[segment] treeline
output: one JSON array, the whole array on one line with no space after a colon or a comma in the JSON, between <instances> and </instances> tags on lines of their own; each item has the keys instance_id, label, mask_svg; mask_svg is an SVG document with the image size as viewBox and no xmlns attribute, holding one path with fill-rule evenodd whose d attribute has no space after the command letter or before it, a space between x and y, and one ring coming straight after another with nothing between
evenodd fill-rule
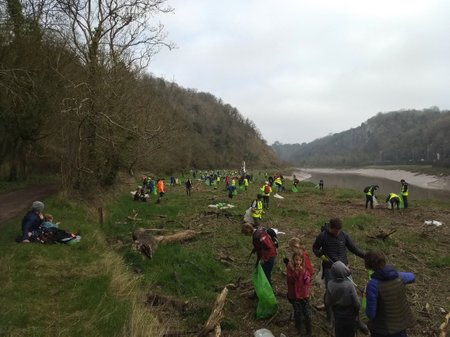
<instances>
[{"instance_id":1,"label":"treeline","mask_svg":"<svg viewBox=\"0 0 450 337\"><path fill-rule=\"evenodd\" d=\"M279 157L296 165L314 167L363 166L367 165L406 164L418 164L425 163L440 166L450 167L450 111L441 111L436 107L422 110L405 110L386 113L380 113L363 123L359 127L318 139L310 143L296 144L283 144L276 142L271 146Z\"/></svg>"},{"instance_id":2,"label":"treeline","mask_svg":"<svg viewBox=\"0 0 450 337\"><path fill-rule=\"evenodd\" d=\"M244 118L236 109L210 94L188 90L149 75L145 71L152 57L162 48L172 48L160 23L155 21L157 16L173 11L166 4L166 0L8 0L0 4L0 174L10 180L25 179L32 172L60 173L64 188L86 191L93 187L113 184L121 171L171 172L191 167L200 168L238 167L244 159L252 166L272 166L275 162L274 155L252 122Z\"/></svg>"}]
</instances>

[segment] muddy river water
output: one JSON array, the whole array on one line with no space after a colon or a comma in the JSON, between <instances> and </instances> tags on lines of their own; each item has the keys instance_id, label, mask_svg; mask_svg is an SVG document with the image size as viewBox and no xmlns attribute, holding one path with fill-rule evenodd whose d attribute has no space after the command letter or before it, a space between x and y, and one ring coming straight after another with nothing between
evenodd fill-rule
<instances>
[{"instance_id":1,"label":"muddy river water","mask_svg":"<svg viewBox=\"0 0 450 337\"><path fill-rule=\"evenodd\" d=\"M324 182L324 188L331 187L338 187L352 189L363 193L363 188L374 183L380 186L377 194L381 200L388 194L392 192L398 194L401 186L400 179L405 179L409 185L409 200L428 200L432 199L446 201L450 202L450 189L448 177L438 177L422 175L418 175L413 173L399 170L384 170L370 169L346 170L324 169L300 169L294 173L298 179L318 183L321 178Z\"/></svg>"}]
</instances>

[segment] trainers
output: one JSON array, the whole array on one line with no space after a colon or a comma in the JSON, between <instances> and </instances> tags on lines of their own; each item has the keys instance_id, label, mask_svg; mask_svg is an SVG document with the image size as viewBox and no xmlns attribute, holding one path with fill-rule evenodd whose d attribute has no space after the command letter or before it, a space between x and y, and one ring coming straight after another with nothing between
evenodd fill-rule
<instances>
[{"instance_id":1,"label":"trainers","mask_svg":"<svg viewBox=\"0 0 450 337\"><path fill-rule=\"evenodd\" d=\"M30 243L30 240L26 239L21 241L23 242L21 243Z\"/></svg>"}]
</instances>

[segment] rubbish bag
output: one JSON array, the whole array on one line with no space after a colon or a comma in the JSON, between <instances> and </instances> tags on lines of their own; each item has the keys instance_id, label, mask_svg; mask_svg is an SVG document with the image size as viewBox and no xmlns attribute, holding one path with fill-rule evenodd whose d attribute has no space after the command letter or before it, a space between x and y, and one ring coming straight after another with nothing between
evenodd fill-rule
<instances>
[{"instance_id":1,"label":"rubbish bag","mask_svg":"<svg viewBox=\"0 0 450 337\"><path fill-rule=\"evenodd\" d=\"M256 319L262 319L270 317L275 314L278 308L276 298L274 294L271 286L264 272L260 263L256 263L258 264L253 272L252 277L253 284L258 298L258 303L256 313Z\"/></svg>"},{"instance_id":2,"label":"rubbish bag","mask_svg":"<svg viewBox=\"0 0 450 337\"><path fill-rule=\"evenodd\" d=\"M400 194L399 197L399 208L402 209L404 208L404 200L402 194Z\"/></svg>"},{"instance_id":3,"label":"rubbish bag","mask_svg":"<svg viewBox=\"0 0 450 337\"><path fill-rule=\"evenodd\" d=\"M293 191L291 192L297 193L299 191L297 187L293 185L291 189Z\"/></svg>"},{"instance_id":4,"label":"rubbish bag","mask_svg":"<svg viewBox=\"0 0 450 337\"><path fill-rule=\"evenodd\" d=\"M373 206L376 207L379 205L377 198L374 196L373 197Z\"/></svg>"},{"instance_id":5,"label":"rubbish bag","mask_svg":"<svg viewBox=\"0 0 450 337\"><path fill-rule=\"evenodd\" d=\"M275 337L270 330L263 328L262 329L256 330L254 333L254 337Z\"/></svg>"},{"instance_id":6,"label":"rubbish bag","mask_svg":"<svg viewBox=\"0 0 450 337\"><path fill-rule=\"evenodd\" d=\"M232 193L233 197L234 196L238 195L237 189L234 189Z\"/></svg>"}]
</instances>

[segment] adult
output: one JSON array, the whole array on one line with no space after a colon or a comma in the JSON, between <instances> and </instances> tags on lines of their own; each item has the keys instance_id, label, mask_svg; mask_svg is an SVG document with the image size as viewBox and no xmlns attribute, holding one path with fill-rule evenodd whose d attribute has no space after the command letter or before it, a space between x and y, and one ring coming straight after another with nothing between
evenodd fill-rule
<instances>
[{"instance_id":1,"label":"adult","mask_svg":"<svg viewBox=\"0 0 450 337\"><path fill-rule=\"evenodd\" d=\"M324 182L323 179L320 179L319 183L319 187L320 191L323 191L324 186Z\"/></svg>"},{"instance_id":2,"label":"adult","mask_svg":"<svg viewBox=\"0 0 450 337\"><path fill-rule=\"evenodd\" d=\"M270 183L269 185L269 181L266 181L264 185L260 188L260 190L259 194L262 196L263 200L263 205L265 209L268 209L269 207L269 202L270 194L272 193L272 189Z\"/></svg>"},{"instance_id":3,"label":"adult","mask_svg":"<svg viewBox=\"0 0 450 337\"><path fill-rule=\"evenodd\" d=\"M279 192L280 194L283 190L283 185L282 176L276 176L274 182L274 183L277 187L278 194Z\"/></svg>"},{"instance_id":4,"label":"adult","mask_svg":"<svg viewBox=\"0 0 450 337\"><path fill-rule=\"evenodd\" d=\"M405 285L415 281L415 277L413 273L407 272L399 272L392 266L386 264L386 259L384 255L381 251L368 251L365 257L365 267L370 270L374 271L367 285L366 292L366 315L369 320L369 327L372 337L407 337L406 329L410 327L415 323L407 300Z\"/></svg>"},{"instance_id":5,"label":"adult","mask_svg":"<svg viewBox=\"0 0 450 337\"><path fill-rule=\"evenodd\" d=\"M369 185L371 186L367 186L364 190L366 197L365 208L368 208L369 203L370 204L370 208L373 209L373 200L375 196L375 190L376 190L380 187L377 185Z\"/></svg>"},{"instance_id":6,"label":"adult","mask_svg":"<svg viewBox=\"0 0 450 337\"><path fill-rule=\"evenodd\" d=\"M164 196L165 192L165 179L163 178L161 178L157 180L157 184L156 185L157 191L159 195L158 200L157 198L157 203L160 203L163 196Z\"/></svg>"},{"instance_id":7,"label":"adult","mask_svg":"<svg viewBox=\"0 0 450 337\"><path fill-rule=\"evenodd\" d=\"M409 193L408 188L408 183L403 179L401 179L401 190L400 195L403 200L403 205L405 209L408 208L408 197Z\"/></svg>"},{"instance_id":8,"label":"adult","mask_svg":"<svg viewBox=\"0 0 450 337\"><path fill-rule=\"evenodd\" d=\"M334 262L340 261L347 265L348 265L347 251L348 250L360 258L364 258L365 252L358 248L353 242L348 234L342 230L342 221L338 218L332 218L322 229L321 233L316 238L312 248L315 255L322 259L323 277L325 281L325 286L328 290L328 282L332 279L331 268ZM330 326L333 326L333 320L332 309L324 303L327 311L327 319Z\"/></svg>"},{"instance_id":9,"label":"adult","mask_svg":"<svg viewBox=\"0 0 450 337\"><path fill-rule=\"evenodd\" d=\"M31 209L24 217L21 224L22 234L22 243L28 243L37 239L41 224L42 224L44 217L43 215L44 205L41 201L34 201L32 204Z\"/></svg>"},{"instance_id":10,"label":"adult","mask_svg":"<svg viewBox=\"0 0 450 337\"><path fill-rule=\"evenodd\" d=\"M392 210L394 210L395 206L398 210L400 206L400 198L397 194L393 193L391 193L387 195L385 202L389 204Z\"/></svg>"},{"instance_id":11,"label":"adult","mask_svg":"<svg viewBox=\"0 0 450 337\"><path fill-rule=\"evenodd\" d=\"M261 224L260 223L263 213L263 202L261 201L262 197L260 194L257 194L257 196L255 200L254 199L251 205L251 214L253 221L255 227L257 227Z\"/></svg>"},{"instance_id":12,"label":"adult","mask_svg":"<svg viewBox=\"0 0 450 337\"><path fill-rule=\"evenodd\" d=\"M186 192L187 196L191 196L192 188L192 182L190 178L187 178L185 182L185 184Z\"/></svg>"},{"instance_id":13,"label":"adult","mask_svg":"<svg viewBox=\"0 0 450 337\"><path fill-rule=\"evenodd\" d=\"M276 244L273 240L269 232L274 230L264 228L261 224L255 228L249 224L245 224L242 230L246 235L252 235L253 252L255 252L257 257L256 263L261 263L264 272L270 284L272 284L271 276L273 268L277 254L277 248Z\"/></svg>"}]
</instances>

